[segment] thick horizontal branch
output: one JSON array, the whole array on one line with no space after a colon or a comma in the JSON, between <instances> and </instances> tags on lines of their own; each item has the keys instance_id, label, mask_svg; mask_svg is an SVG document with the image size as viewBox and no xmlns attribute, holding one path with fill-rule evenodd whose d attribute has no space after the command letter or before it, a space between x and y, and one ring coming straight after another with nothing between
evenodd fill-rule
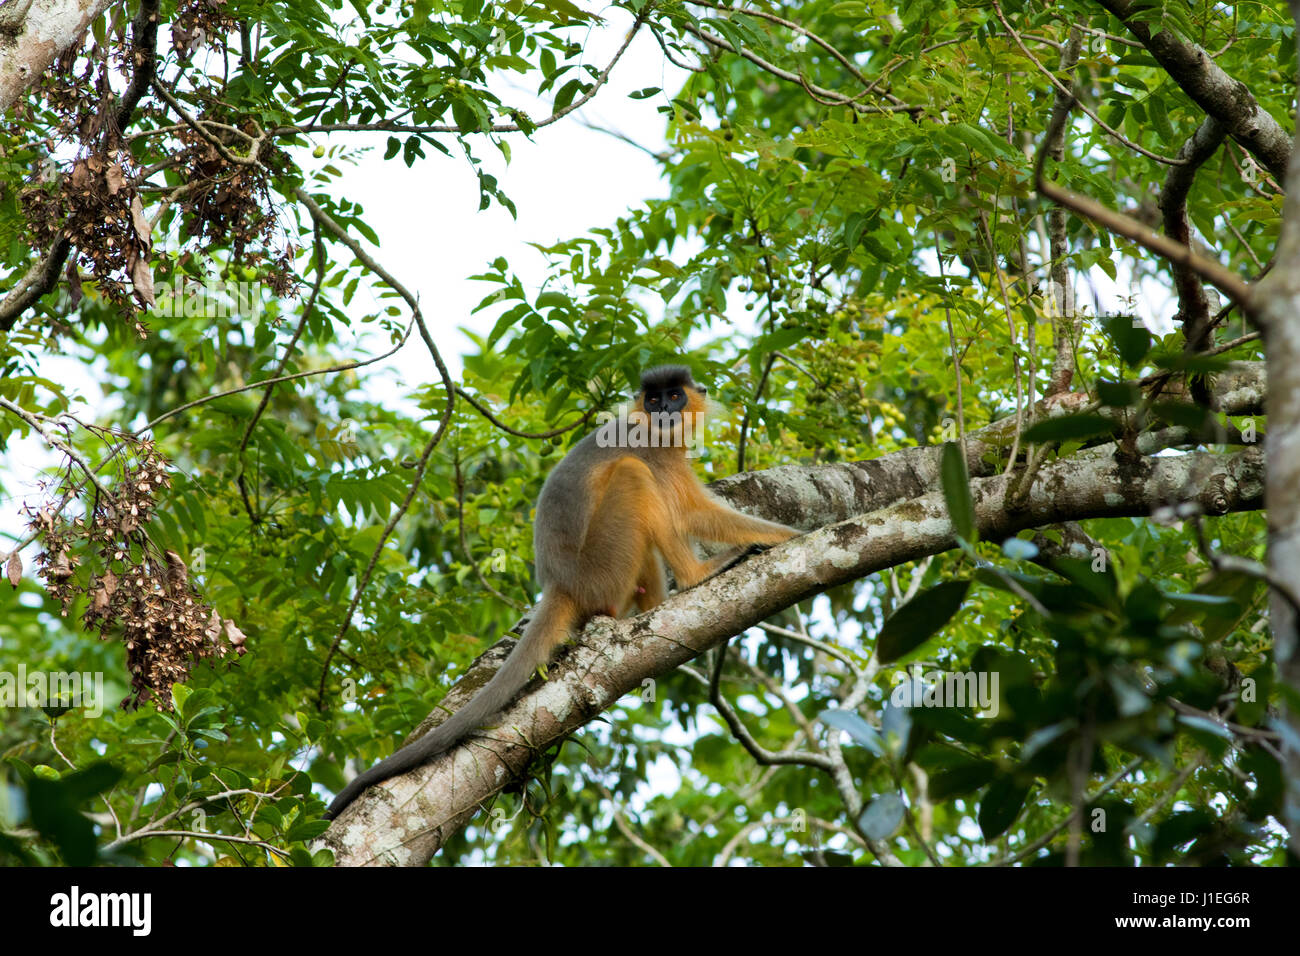
<instances>
[{"instance_id":1,"label":"thick horizontal branch","mask_svg":"<svg viewBox=\"0 0 1300 956\"><path fill-rule=\"evenodd\" d=\"M872 511L939 489L942 446L922 446L905 449L877 459L824 465L819 467L783 466L728 477L710 485L710 490L737 508L807 530ZM1217 407L1232 416L1263 414L1266 393L1263 361L1237 362L1216 378L1212 386ZM1002 470L1002 458L1014 439L1015 418L1009 417L967 434L966 450L968 473L973 477L986 477ZM1077 413L1087 405L1087 395L1073 393L1038 403L1037 420ZM1139 450L1147 454L1160 450L1159 437L1177 440L1185 433L1163 432L1151 437L1151 445L1139 440ZM1123 411L1115 409L1096 409L1098 414L1118 420ZM1166 400L1180 397L1174 382L1161 393Z\"/></svg>"},{"instance_id":2,"label":"thick horizontal branch","mask_svg":"<svg viewBox=\"0 0 1300 956\"><path fill-rule=\"evenodd\" d=\"M371 789L340 817L321 839L340 865L424 865L485 801L525 774L538 753L599 715L623 696L798 601L889 567L951 549L957 542L941 491L936 491L817 530L760 555L630 620L595 619L549 669L550 680L538 682L502 714L498 724L414 771ZM977 524L984 539L999 540L1026 528L1099 517L1146 516L1157 506L1191 503L1207 514L1256 509L1263 505L1264 472L1262 447L1227 455L1208 453L1119 461L1113 456L1064 460L1042 468L1017 511L1004 507L1010 479L1002 475L972 481ZM507 648L503 642L481 657L447 698L448 707L457 706L487 680ZM812 483L821 468L806 468Z\"/></svg>"}]
</instances>

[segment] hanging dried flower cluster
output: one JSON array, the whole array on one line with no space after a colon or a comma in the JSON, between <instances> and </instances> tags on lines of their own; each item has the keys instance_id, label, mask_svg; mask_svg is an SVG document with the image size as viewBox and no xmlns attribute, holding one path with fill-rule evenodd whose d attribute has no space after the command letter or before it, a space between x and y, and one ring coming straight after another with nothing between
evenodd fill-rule
<instances>
[{"instance_id":1,"label":"hanging dried flower cluster","mask_svg":"<svg viewBox=\"0 0 1300 956\"><path fill-rule=\"evenodd\" d=\"M79 56L76 45L61 55L36 88L50 122L62 138L78 144L77 156L69 163L55 161L56 142L46 142L43 159L19 197L33 246L40 251L50 250L61 237L70 241L77 254L69 259L67 274L75 301L80 296L78 265L95 279L99 293L128 317L153 304L153 281L150 259L152 247L151 231L137 188L140 172L123 144L114 113L118 100L112 88L113 75L126 69L121 57ZM142 322L135 318L134 330L142 336L147 332Z\"/></svg>"},{"instance_id":2,"label":"hanging dried flower cluster","mask_svg":"<svg viewBox=\"0 0 1300 956\"><path fill-rule=\"evenodd\" d=\"M274 212L270 169L285 164L285 155L261 139L260 158L267 166L230 163L208 140L189 128L176 134L182 146L175 156L180 180L192 185L176 203L183 215L184 238L197 240L204 246L229 245L231 265L267 267L261 276L276 296L291 295L296 286L293 270L294 248L281 241ZM212 125L209 133L233 155L244 155L250 143L234 131L233 123L214 113L205 113L202 122ZM249 123L242 128L246 135L256 138L256 127Z\"/></svg>"},{"instance_id":3,"label":"hanging dried flower cluster","mask_svg":"<svg viewBox=\"0 0 1300 956\"><path fill-rule=\"evenodd\" d=\"M210 44L226 50L227 39L239 26L226 10L226 0L180 0L170 26L173 48L182 59L186 59L195 51Z\"/></svg>"},{"instance_id":4,"label":"hanging dried flower cluster","mask_svg":"<svg viewBox=\"0 0 1300 956\"><path fill-rule=\"evenodd\" d=\"M164 198L183 214L183 241L196 240L214 258L227 248L231 266L266 267L261 278L277 297L294 293L294 249L278 228L272 176L288 170L288 158L265 137L258 140L258 163L231 163L214 148L209 138L220 141L230 154L246 155L255 127L221 109L212 90L194 91L208 105L198 118L185 119L147 94L132 114L150 125L179 127L176 137L151 137L152 155L137 165L118 125L120 99L114 88L138 68L120 18L117 32L104 41L87 40L66 50L40 81L20 123L39 119L59 133L37 146L37 165L19 197L32 247L43 254L65 240L73 246L66 271L73 307L81 297L81 271L93 277L98 294L115 306L141 338L148 334L147 312L155 303L152 224L141 200L140 186L159 188L159 182L143 175L146 164L171 193ZM173 42L182 59L208 43L223 48L235 25L222 0L181 0L170 29ZM55 159L69 140L78 147L75 160ZM191 121L205 130L206 137L189 128Z\"/></svg>"},{"instance_id":5,"label":"hanging dried flower cluster","mask_svg":"<svg viewBox=\"0 0 1300 956\"><path fill-rule=\"evenodd\" d=\"M73 162L70 171L48 183L37 183L23 192L20 200L36 248L50 248L60 235L66 236L78 251L77 262L93 276L100 294L133 318L133 328L142 338L148 332L137 311L154 304L154 285L150 257L152 248L151 229L132 179L136 175L127 153L111 149L83 156ZM69 278L77 278L76 288L81 284L72 266Z\"/></svg>"},{"instance_id":6,"label":"hanging dried flower cluster","mask_svg":"<svg viewBox=\"0 0 1300 956\"><path fill-rule=\"evenodd\" d=\"M170 484L166 462L148 440L137 440L131 460L111 488L102 485L96 490L86 516L69 522L53 503L26 509L29 523L46 549L37 558L38 571L50 595L60 603L66 616L79 596L90 599L82 621L105 636L120 627L132 683L132 693L122 704L132 709L151 699L162 709L171 709L171 684L186 681L195 662L244 654L246 637L238 627L204 602L190 580L186 563L173 551L163 552L149 539L146 528L157 507L156 495ZM59 497L71 490L71 476L53 491ZM90 565L89 573L79 571L84 562Z\"/></svg>"}]
</instances>

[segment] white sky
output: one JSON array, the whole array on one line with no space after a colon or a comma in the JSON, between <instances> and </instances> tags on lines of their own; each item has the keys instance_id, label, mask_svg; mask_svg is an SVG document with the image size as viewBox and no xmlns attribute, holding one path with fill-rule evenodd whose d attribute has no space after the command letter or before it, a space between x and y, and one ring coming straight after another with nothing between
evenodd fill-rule
<instances>
[{"instance_id":1,"label":"white sky","mask_svg":"<svg viewBox=\"0 0 1300 956\"><path fill-rule=\"evenodd\" d=\"M665 116L655 109L667 102L667 94L643 100L629 100L627 93L654 85L674 93L687 74L669 65L652 37L643 31L627 50L604 87L581 109L526 139L520 133L507 137L513 155L509 166L484 136L475 138L476 153L517 206L517 221L496 203L480 213L477 177L448 136L451 158L425 146L428 157L408 169L400 160L382 161L387 134L377 134L370 140L376 147L356 166L342 166L343 178L330 191L363 204L366 220L382 240L376 258L419 297L426 320L454 376L460 369L459 353L472 345L457 329L464 325L486 333L500 310L470 311L497 286L465 278L484 271L496 256L504 256L528 287L539 285L545 274L544 256L527 243L549 244L607 226L648 199L668 195L657 162L643 150L582 124L581 119L618 131L655 152L664 149ZM591 32L585 45L584 61L603 69L624 38L631 16L609 7L610 25ZM391 362L412 386L437 377L425 348L414 338ZM550 114L549 105L516 88L495 90L505 103L524 108L535 120ZM357 133L315 138L324 145L366 142ZM372 308L359 291L353 306ZM305 156L303 165L324 164Z\"/></svg>"},{"instance_id":2,"label":"white sky","mask_svg":"<svg viewBox=\"0 0 1300 956\"><path fill-rule=\"evenodd\" d=\"M473 345L458 329L465 325L485 334L500 310L470 311L496 287L466 277L484 272L495 257L503 255L528 286L538 286L546 273L544 256L527 243L548 244L586 234L592 228L607 226L649 198L668 195L658 164L649 154L611 135L588 128L582 120L620 132L653 151L664 149L665 116L655 109L667 102L667 94L639 101L627 98L630 92L654 85L675 93L687 74L667 63L654 39L645 31L632 42L604 87L580 110L535 133L532 142L517 133L508 137L513 157L509 165L486 137L477 137L474 145L484 170L493 174L517 207L517 220L497 204L480 212L477 176L450 136L444 138L452 157L425 146L427 156L409 168L399 159L383 161L387 134L340 133L313 137L312 146L374 147L356 163L334 162L342 175L327 186L329 193L362 204L365 219L381 240L377 248L361 242L391 273L418 296L431 331L453 376L459 378L461 353ZM14 439L0 462L10 493L32 488L41 469L55 462L38 438ZM58 356L43 358L38 373L69 386L85 400L71 410L96 418L97 384L79 361ZM368 371L389 370L410 388L438 377L424 345L414 333L402 351ZM603 69L624 39L632 18L622 10L607 8L608 23L587 35L582 61ZM505 104L523 108L536 119L549 115L551 107L522 88L494 88ZM16 513L18 500L0 498L0 542L23 529ZM378 300L363 283L349 306L357 317L377 309ZM295 157L309 173L333 160L313 158L310 147ZM369 335L373 355L385 349L386 341ZM352 254L336 242L331 251L340 261ZM372 394L389 389L382 381L371 384ZM346 336L339 352L348 358Z\"/></svg>"}]
</instances>

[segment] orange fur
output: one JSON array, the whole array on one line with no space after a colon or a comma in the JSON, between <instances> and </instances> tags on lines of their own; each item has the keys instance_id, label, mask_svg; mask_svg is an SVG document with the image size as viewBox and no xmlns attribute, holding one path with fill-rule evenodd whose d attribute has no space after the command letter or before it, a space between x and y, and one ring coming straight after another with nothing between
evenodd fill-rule
<instances>
[{"instance_id":1,"label":"orange fur","mask_svg":"<svg viewBox=\"0 0 1300 956\"><path fill-rule=\"evenodd\" d=\"M705 561L698 558L692 548L693 539L735 545L780 543L797 533L784 525L746 516L710 496L692 469L685 453L708 408L704 390L694 383L686 367L670 366L649 370L642 376L642 390L623 425L632 425L647 442L634 441L625 429L611 445L599 431L580 441L549 475L538 502L534 534L535 559L544 594L519 642L490 682L448 720L351 782L332 803L325 816L332 819L366 788L412 768L449 748L508 704L574 629L596 614L618 616L631 610L647 611L666 597L665 562L680 588L690 588L735 559L737 548Z\"/></svg>"}]
</instances>

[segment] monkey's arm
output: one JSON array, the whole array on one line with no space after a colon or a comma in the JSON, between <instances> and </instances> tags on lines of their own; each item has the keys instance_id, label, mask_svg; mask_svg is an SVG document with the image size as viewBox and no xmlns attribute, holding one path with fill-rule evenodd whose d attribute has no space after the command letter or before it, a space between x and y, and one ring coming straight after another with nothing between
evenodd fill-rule
<instances>
[{"instance_id":1,"label":"monkey's arm","mask_svg":"<svg viewBox=\"0 0 1300 956\"><path fill-rule=\"evenodd\" d=\"M715 498L701 486L694 489L688 501L688 509L686 515L687 531L691 535L702 540L736 545L753 544L778 544L802 533L779 523L745 515Z\"/></svg>"}]
</instances>

